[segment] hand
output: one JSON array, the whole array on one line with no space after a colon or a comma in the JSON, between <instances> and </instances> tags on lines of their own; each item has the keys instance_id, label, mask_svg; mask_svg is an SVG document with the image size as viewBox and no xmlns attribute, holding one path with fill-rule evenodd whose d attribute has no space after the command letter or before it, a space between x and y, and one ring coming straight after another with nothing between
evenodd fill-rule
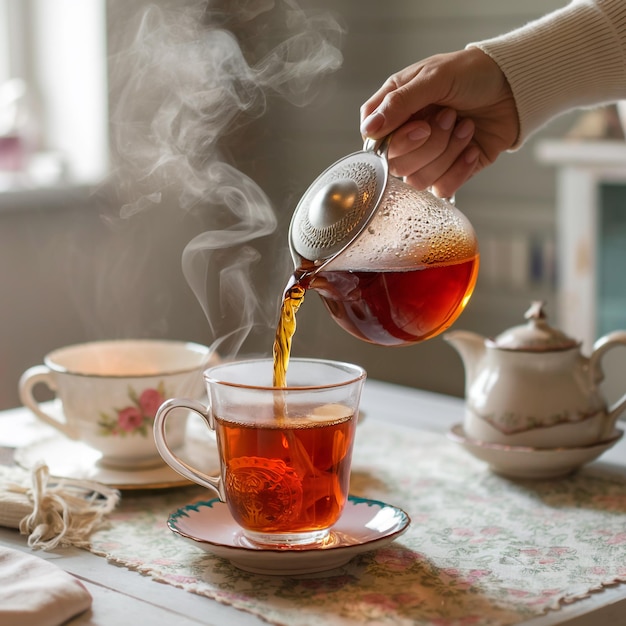
<instances>
[{"instance_id":1,"label":"hand","mask_svg":"<svg viewBox=\"0 0 626 626\"><path fill-rule=\"evenodd\" d=\"M507 80L497 64L481 50L471 48L461 51L433 56L410 66L391 76L384 84L361 108L361 132L365 138L379 139L393 133L388 152L390 171L418 189L431 188L440 197L451 197L461 185L483 168L493 163L500 153L513 147L519 135L519 122L515 102Z\"/></svg>"}]
</instances>

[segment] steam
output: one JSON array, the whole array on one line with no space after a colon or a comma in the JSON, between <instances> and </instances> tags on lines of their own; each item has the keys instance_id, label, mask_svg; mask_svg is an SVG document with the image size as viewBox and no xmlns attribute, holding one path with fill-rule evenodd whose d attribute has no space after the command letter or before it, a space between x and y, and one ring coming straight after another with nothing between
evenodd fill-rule
<instances>
[{"instance_id":1,"label":"steam","mask_svg":"<svg viewBox=\"0 0 626 626\"><path fill-rule=\"evenodd\" d=\"M117 151L117 183L126 199L118 217L127 221L167 201L185 211L201 215L206 228L188 243L182 258L183 273L207 316L212 341L223 354L235 355L254 326L275 324L273 307L276 298L261 297L250 278L262 255L252 243L273 233L277 225L276 213L264 191L227 158L222 147L223 140L265 114L275 97L299 107L309 104L317 93L320 80L340 67L342 60L338 45L342 29L330 15L307 11L292 0L229 0L202 2L196 1L149 7L140 17L131 40L117 44L120 50L113 59L116 69L111 87L117 102L112 112L114 145ZM276 259L263 258L269 268L275 267Z\"/></svg>"}]
</instances>

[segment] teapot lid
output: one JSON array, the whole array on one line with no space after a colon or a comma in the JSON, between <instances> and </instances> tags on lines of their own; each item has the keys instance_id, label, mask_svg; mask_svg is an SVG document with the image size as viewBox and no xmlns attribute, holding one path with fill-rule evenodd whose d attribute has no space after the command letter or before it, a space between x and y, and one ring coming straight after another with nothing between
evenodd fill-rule
<instances>
[{"instance_id":1,"label":"teapot lid","mask_svg":"<svg viewBox=\"0 0 626 626\"><path fill-rule=\"evenodd\" d=\"M344 157L329 167L313 182L296 207L290 224L289 241L292 252L318 265L340 253L362 232L376 211L386 187L388 176L386 153L389 137L381 142L366 140L363 150Z\"/></svg>"},{"instance_id":2,"label":"teapot lid","mask_svg":"<svg viewBox=\"0 0 626 626\"><path fill-rule=\"evenodd\" d=\"M579 346L580 343L563 332L548 325L544 308L544 302L534 301L525 314L525 318L529 321L526 324L514 327L505 331L489 343L500 349L537 352L564 350Z\"/></svg>"}]
</instances>

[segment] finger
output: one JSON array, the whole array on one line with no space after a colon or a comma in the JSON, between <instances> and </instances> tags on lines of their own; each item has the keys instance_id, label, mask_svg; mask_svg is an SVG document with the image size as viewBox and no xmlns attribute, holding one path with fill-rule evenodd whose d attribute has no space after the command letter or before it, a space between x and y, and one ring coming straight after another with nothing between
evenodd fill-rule
<instances>
[{"instance_id":1,"label":"finger","mask_svg":"<svg viewBox=\"0 0 626 626\"><path fill-rule=\"evenodd\" d=\"M389 92L394 90L397 86L393 83L391 77L360 107L360 119L362 121L372 113L381 103L384 98Z\"/></svg>"},{"instance_id":2,"label":"finger","mask_svg":"<svg viewBox=\"0 0 626 626\"><path fill-rule=\"evenodd\" d=\"M475 128L474 123L471 119L463 119L456 124L449 138L448 144L438 157L432 160L429 164L424 166L419 172L414 172L413 176L417 177L421 188L433 186L450 168L469 144L473 137Z\"/></svg>"},{"instance_id":3,"label":"finger","mask_svg":"<svg viewBox=\"0 0 626 626\"><path fill-rule=\"evenodd\" d=\"M433 193L440 197L446 198L450 198L454 196L459 188L481 169L479 159L480 155L480 151L478 147L474 145L470 145L457 159L452 165L432 186Z\"/></svg>"},{"instance_id":4,"label":"finger","mask_svg":"<svg viewBox=\"0 0 626 626\"><path fill-rule=\"evenodd\" d=\"M402 85L392 81L381 88L362 108L362 120L360 128L362 135L373 138L379 138L391 133L409 120L414 113L422 109L433 102L432 95L423 85L424 80L419 73ZM397 87L392 88L395 83Z\"/></svg>"},{"instance_id":5,"label":"finger","mask_svg":"<svg viewBox=\"0 0 626 626\"><path fill-rule=\"evenodd\" d=\"M360 108L361 131L362 137L367 137L376 132L378 121L382 123L383 119L381 116L376 116L375 113L387 95L397 89L399 85L396 80L395 76L391 76L384 83ZM367 120L367 128L368 132L364 132L364 121Z\"/></svg>"},{"instance_id":6,"label":"finger","mask_svg":"<svg viewBox=\"0 0 626 626\"><path fill-rule=\"evenodd\" d=\"M431 133L427 140L420 145L416 146L409 152L390 158L390 170L395 176L406 177L411 176L415 186L421 189L426 188L433 181L422 180L421 170L437 160L447 149L454 129L456 118L456 112L452 109L442 109L435 117L431 125ZM454 156L458 156L458 151Z\"/></svg>"},{"instance_id":7,"label":"finger","mask_svg":"<svg viewBox=\"0 0 626 626\"><path fill-rule=\"evenodd\" d=\"M360 119L362 121L374 112L383 102L388 95L399 89L403 88L406 83L408 83L418 70L414 69L414 66L410 66L388 77L381 87L360 107Z\"/></svg>"},{"instance_id":8,"label":"finger","mask_svg":"<svg viewBox=\"0 0 626 626\"><path fill-rule=\"evenodd\" d=\"M430 136L432 131L430 123L425 120L415 120L405 124L399 129L393 133L387 155L388 159L394 159L410 153L416 149L424 145Z\"/></svg>"}]
</instances>

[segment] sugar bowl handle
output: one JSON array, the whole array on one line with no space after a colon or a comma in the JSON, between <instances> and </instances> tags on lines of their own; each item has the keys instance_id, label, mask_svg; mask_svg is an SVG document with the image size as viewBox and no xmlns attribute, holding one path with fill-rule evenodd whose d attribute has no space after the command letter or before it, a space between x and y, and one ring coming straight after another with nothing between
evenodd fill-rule
<instances>
[{"instance_id":1,"label":"sugar bowl handle","mask_svg":"<svg viewBox=\"0 0 626 626\"><path fill-rule=\"evenodd\" d=\"M592 377L592 384L597 385L603 380L604 374L601 366L601 362L605 354L611 349L618 346L626 346L626 331L618 330L607 334L599 339L594 343L593 350L589 360L589 370ZM626 407L626 392L621 398L614 403L608 408L607 423L604 435L609 436L613 430L616 420Z\"/></svg>"}]
</instances>

